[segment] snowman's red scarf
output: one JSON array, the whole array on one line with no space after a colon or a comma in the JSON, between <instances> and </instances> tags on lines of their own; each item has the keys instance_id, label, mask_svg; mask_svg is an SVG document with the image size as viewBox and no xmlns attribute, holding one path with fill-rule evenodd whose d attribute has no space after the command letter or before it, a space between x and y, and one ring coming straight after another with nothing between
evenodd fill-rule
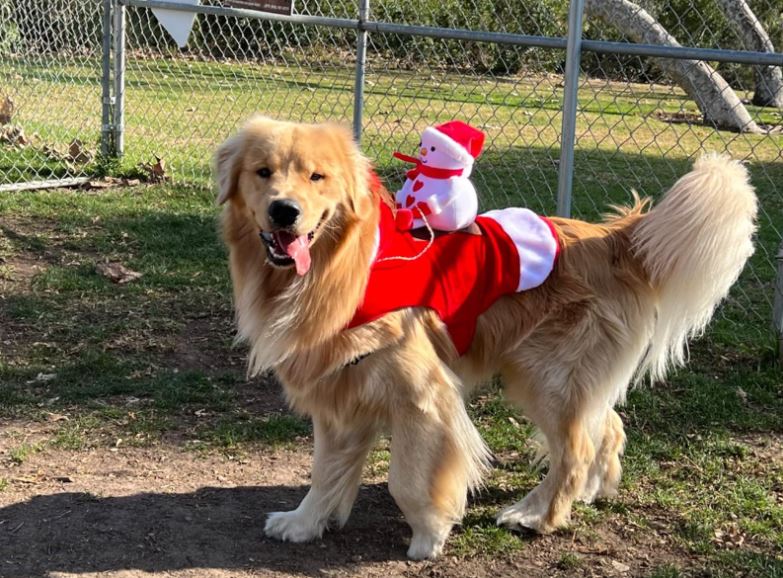
<instances>
[{"instance_id":1,"label":"snowman's red scarf","mask_svg":"<svg viewBox=\"0 0 783 578\"><path fill-rule=\"evenodd\" d=\"M412 163L417 166L406 173L407 178L414 181L420 174L435 179L447 179L454 176L458 176L462 175L464 169L447 169L432 167L425 164L419 159L411 156L405 155L399 152L394 152L393 156L408 163Z\"/></svg>"}]
</instances>

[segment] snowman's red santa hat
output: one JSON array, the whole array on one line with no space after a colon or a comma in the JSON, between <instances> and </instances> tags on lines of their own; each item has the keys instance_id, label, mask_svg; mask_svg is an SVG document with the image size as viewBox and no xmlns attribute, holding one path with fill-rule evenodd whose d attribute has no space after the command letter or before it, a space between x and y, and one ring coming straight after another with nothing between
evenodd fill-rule
<instances>
[{"instance_id":1,"label":"snowman's red santa hat","mask_svg":"<svg viewBox=\"0 0 783 578\"><path fill-rule=\"evenodd\" d=\"M454 159L470 166L481 153L485 138L484 133L473 127L461 121L455 120L433 127L426 128L422 134L422 140L426 137L430 140L436 142L435 146Z\"/></svg>"}]
</instances>

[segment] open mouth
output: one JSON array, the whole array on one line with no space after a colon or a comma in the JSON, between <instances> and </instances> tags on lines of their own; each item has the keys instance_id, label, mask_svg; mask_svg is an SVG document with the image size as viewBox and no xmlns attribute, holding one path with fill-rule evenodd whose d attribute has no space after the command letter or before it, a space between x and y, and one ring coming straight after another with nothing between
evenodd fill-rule
<instances>
[{"instance_id":1,"label":"open mouth","mask_svg":"<svg viewBox=\"0 0 783 578\"><path fill-rule=\"evenodd\" d=\"M315 229L306 234L297 236L289 230L282 229L271 232L261 231L259 236L267 248L267 260L274 266L283 268L295 266L298 275L303 276L309 271L311 263L310 246L317 233L324 221L323 217Z\"/></svg>"}]
</instances>

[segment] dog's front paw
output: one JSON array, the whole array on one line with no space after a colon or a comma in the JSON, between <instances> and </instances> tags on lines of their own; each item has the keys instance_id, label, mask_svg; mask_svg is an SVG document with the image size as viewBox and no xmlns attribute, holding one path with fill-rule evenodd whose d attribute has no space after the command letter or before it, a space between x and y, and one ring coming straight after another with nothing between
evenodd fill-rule
<instances>
[{"instance_id":1,"label":"dog's front paw","mask_svg":"<svg viewBox=\"0 0 783 578\"><path fill-rule=\"evenodd\" d=\"M447 536L439 536L432 534L420 532L421 533L414 532L407 554L408 558L415 560L434 559L438 557L442 551Z\"/></svg>"},{"instance_id":2,"label":"dog's front paw","mask_svg":"<svg viewBox=\"0 0 783 578\"><path fill-rule=\"evenodd\" d=\"M267 536L284 541L288 541L298 543L307 542L319 537L323 534L325 524L315 520L310 516L303 515L299 510L294 510L287 512L278 512L270 513L265 525L264 531Z\"/></svg>"}]
</instances>

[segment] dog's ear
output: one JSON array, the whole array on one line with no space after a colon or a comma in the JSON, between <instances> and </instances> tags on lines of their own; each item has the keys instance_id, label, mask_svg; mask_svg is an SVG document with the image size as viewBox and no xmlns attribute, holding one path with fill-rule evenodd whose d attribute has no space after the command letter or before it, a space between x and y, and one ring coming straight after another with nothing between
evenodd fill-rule
<instances>
[{"instance_id":1,"label":"dog's ear","mask_svg":"<svg viewBox=\"0 0 783 578\"><path fill-rule=\"evenodd\" d=\"M244 139L241 132L226 140L217 150L214 162L218 191L217 204L221 205L227 201L236 191L238 182L241 157L241 152Z\"/></svg>"},{"instance_id":2,"label":"dog's ear","mask_svg":"<svg viewBox=\"0 0 783 578\"><path fill-rule=\"evenodd\" d=\"M370 191L370 175L372 174L370 162L360 151L359 147L354 138L351 130L345 125L331 125L332 133L337 136L340 142L339 148L346 159L342 166L353 167L353 173L345 175L346 181L347 203L350 211L359 217L363 217L370 207L372 195Z\"/></svg>"},{"instance_id":3,"label":"dog's ear","mask_svg":"<svg viewBox=\"0 0 783 578\"><path fill-rule=\"evenodd\" d=\"M369 206L368 200L372 198L371 189L371 175L373 175L369 161L356 149L353 155L353 165L355 168L349 193L348 198L351 211L360 218L364 216Z\"/></svg>"}]
</instances>

